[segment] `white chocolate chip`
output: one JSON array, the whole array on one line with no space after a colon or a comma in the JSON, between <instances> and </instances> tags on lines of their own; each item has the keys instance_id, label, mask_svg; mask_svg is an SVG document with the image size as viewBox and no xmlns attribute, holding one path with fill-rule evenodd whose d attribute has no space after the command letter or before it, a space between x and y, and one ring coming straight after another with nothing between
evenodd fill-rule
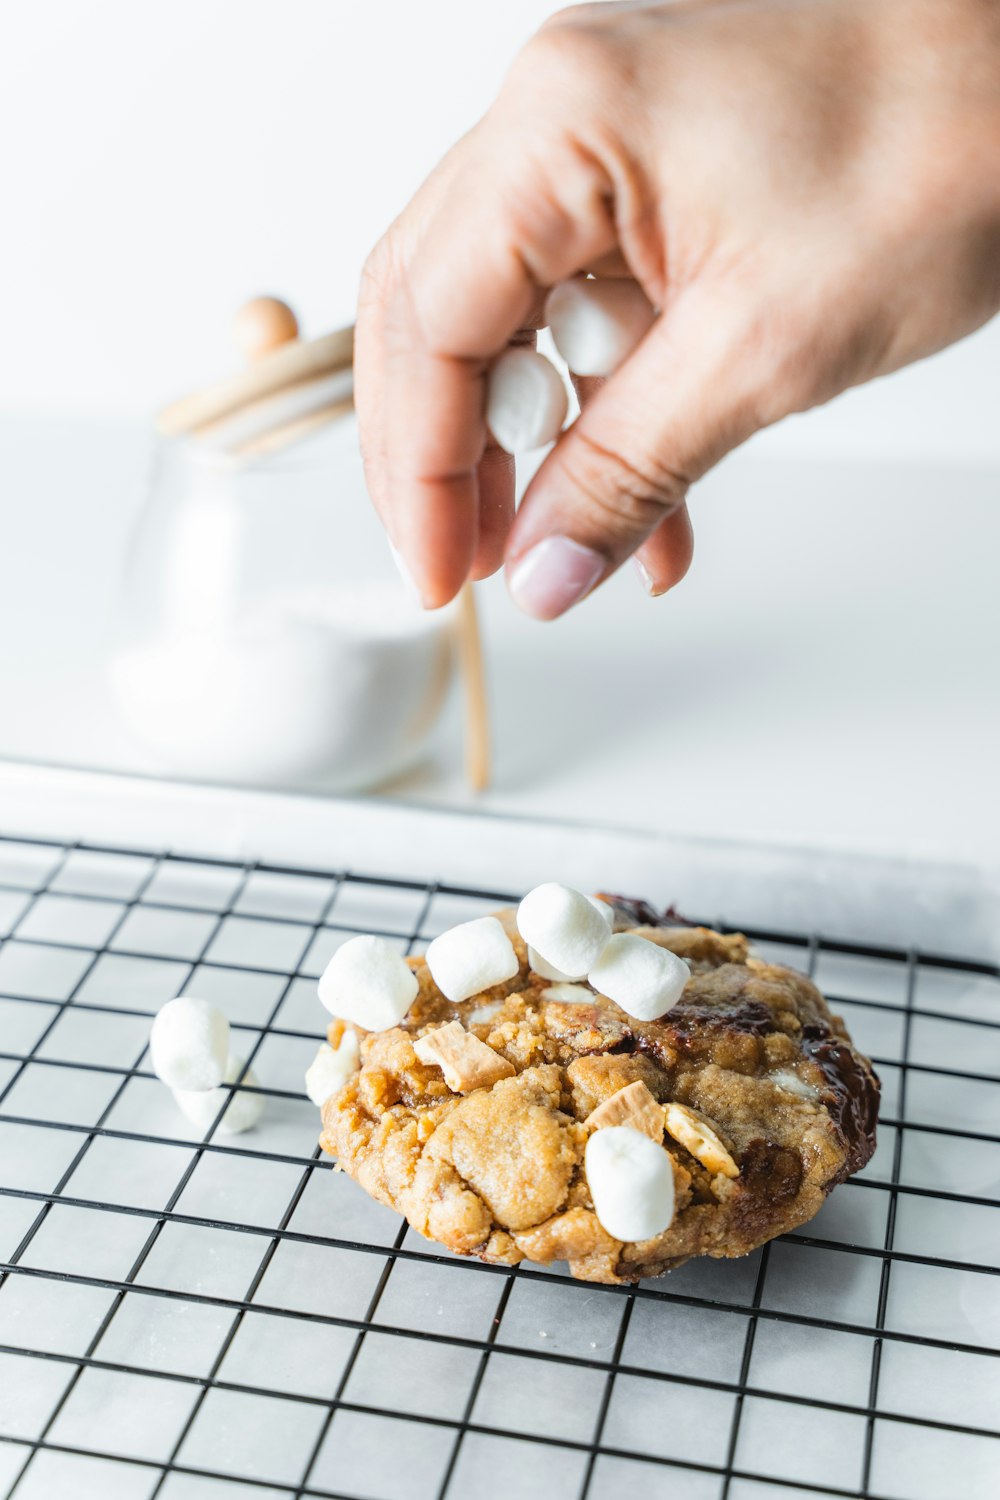
<instances>
[{"instance_id":1,"label":"white chocolate chip","mask_svg":"<svg viewBox=\"0 0 1000 1500\"><path fill-rule=\"evenodd\" d=\"M373 1032L383 1031L399 1024L417 995L419 987L416 976L395 947L385 938L369 935L362 935L348 940L334 953L319 982L318 991L320 1000L331 1014Z\"/></svg>"},{"instance_id":2,"label":"white chocolate chip","mask_svg":"<svg viewBox=\"0 0 1000 1500\"><path fill-rule=\"evenodd\" d=\"M546 299L544 316L558 351L575 375L608 377L623 363L651 326L655 317L654 308L636 282L626 278L574 279L557 284Z\"/></svg>"},{"instance_id":3,"label":"white chocolate chip","mask_svg":"<svg viewBox=\"0 0 1000 1500\"><path fill-rule=\"evenodd\" d=\"M561 429L568 410L567 391L561 375L550 361L533 349L520 347L507 349L493 364L487 383L486 418L488 426L499 446L511 454L528 452L554 441Z\"/></svg>"},{"instance_id":4,"label":"white chocolate chip","mask_svg":"<svg viewBox=\"0 0 1000 1500\"><path fill-rule=\"evenodd\" d=\"M427 966L437 987L446 998L455 1003L463 1001L513 977L518 973L519 963L510 939L499 920L491 915L469 921L449 929L431 942L426 953Z\"/></svg>"},{"instance_id":5,"label":"white chocolate chip","mask_svg":"<svg viewBox=\"0 0 1000 1500\"><path fill-rule=\"evenodd\" d=\"M359 1054L358 1038L354 1032L345 1030L336 1049L326 1042L321 1044L313 1061L305 1073L306 1094L315 1105L322 1107L327 1098L338 1092L357 1069Z\"/></svg>"},{"instance_id":6,"label":"white chocolate chip","mask_svg":"<svg viewBox=\"0 0 1000 1500\"><path fill-rule=\"evenodd\" d=\"M221 1011L208 1001L186 996L172 1000L163 1006L154 1019L150 1035L150 1056L154 1072L171 1089L196 1091L214 1089L223 1081L228 1058L229 1023Z\"/></svg>"},{"instance_id":7,"label":"white chocolate chip","mask_svg":"<svg viewBox=\"0 0 1000 1500\"><path fill-rule=\"evenodd\" d=\"M613 1126L597 1130L589 1137L585 1150L586 1177L597 1218L607 1232L621 1242L641 1242L661 1234L673 1222L675 1207L674 1181L672 1159L665 1149L645 1134L628 1126Z\"/></svg>"},{"instance_id":8,"label":"white chocolate chip","mask_svg":"<svg viewBox=\"0 0 1000 1500\"><path fill-rule=\"evenodd\" d=\"M258 1079L251 1069L245 1069L245 1059L229 1057L222 1082L231 1086L239 1080L239 1089L234 1093L217 1129L228 1134L238 1134L250 1129L257 1124L264 1111L264 1099L261 1094L246 1092L245 1088L259 1088ZM206 1130L218 1116L226 1100L228 1091L223 1087L206 1090L172 1090L174 1100L184 1115L200 1130Z\"/></svg>"},{"instance_id":9,"label":"white chocolate chip","mask_svg":"<svg viewBox=\"0 0 1000 1500\"><path fill-rule=\"evenodd\" d=\"M686 1149L713 1175L720 1174L730 1178L739 1177L739 1168L731 1154L711 1124L698 1114L682 1104L671 1102L664 1107L664 1121L667 1132Z\"/></svg>"},{"instance_id":10,"label":"white chocolate chip","mask_svg":"<svg viewBox=\"0 0 1000 1500\"><path fill-rule=\"evenodd\" d=\"M811 1084L801 1078L793 1070L776 1070L769 1075L770 1081L778 1087L805 1099L814 1100L819 1097L818 1092Z\"/></svg>"},{"instance_id":11,"label":"white chocolate chip","mask_svg":"<svg viewBox=\"0 0 1000 1500\"><path fill-rule=\"evenodd\" d=\"M490 1087L500 1079L513 1076L516 1071L511 1063L474 1035L466 1031L457 1020L424 1034L414 1042L414 1050L421 1061L427 1065L440 1067L446 1084L452 1092L459 1093Z\"/></svg>"},{"instance_id":12,"label":"white chocolate chip","mask_svg":"<svg viewBox=\"0 0 1000 1500\"><path fill-rule=\"evenodd\" d=\"M609 943L609 927L605 917L592 900L578 891L556 882L547 882L535 888L525 896L518 907L517 924L522 937L543 960L560 972L561 980L570 982L588 972Z\"/></svg>"},{"instance_id":13,"label":"white chocolate chip","mask_svg":"<svg viewBox=\"0 0 1000 1500\"><path fill-rule=\"evenodd\" d=\"M643 1133L658 1143L662 1142L664 1127L664 1111L644 1082L637 1080L619 1089L594 1109L584 1123L593 1130L619 1126L628 1126Z\"/></svg>"},{"instance_id":14,"label":"white chocolate chip","mask_svg":"<svg viewBox=\"0 0 1000 1500\"><path fill-rule=\"evenodd\" d=\"M640 1020L651 1021L660 1018L679 1000L689 977L688 965L669 950L637 934L621 933L611 935L600 957L587 974L592 987L612 1000L629 1014Z\"/></svg>"}]
</instances>

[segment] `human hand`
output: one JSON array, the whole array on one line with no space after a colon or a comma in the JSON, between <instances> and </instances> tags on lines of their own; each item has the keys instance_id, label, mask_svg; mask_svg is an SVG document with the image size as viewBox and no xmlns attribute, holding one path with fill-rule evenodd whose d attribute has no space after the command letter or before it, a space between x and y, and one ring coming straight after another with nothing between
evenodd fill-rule
<instances>
[{"instance_id":1,"label":"human hand","mask_svg":"<svg viewBox=\"0 0 1000 1500\"><path fill-rule=\"evenodd\" d=\"M449 154L377 247L364 271L357 326L357 405L369 488L390 536L430 608L446 603L469 577L484 578L504 563L514 600L540 619L561 615L634 553L649 592L659 595L685 575L693 546L685 499L691 484L754 431L934 351L975 329L1000 308L1000 0L730 0L668 4L638 2L578 6L555 16L523 50L493 108ZM580 382L582 413L545 458L515 517L513 460L490 441L483 417L489 364L509 343L532 341L548 287L582 272L634 276L661 316L609 380Z\"/></svg>"}]
</instances>

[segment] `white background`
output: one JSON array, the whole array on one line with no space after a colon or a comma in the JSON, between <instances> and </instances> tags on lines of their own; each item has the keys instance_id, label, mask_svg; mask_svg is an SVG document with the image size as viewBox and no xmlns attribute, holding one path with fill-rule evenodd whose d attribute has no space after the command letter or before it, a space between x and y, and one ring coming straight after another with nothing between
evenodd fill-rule
<instances>
[{"instance_id":1,"label":"white background","mask_svg":"<svg viewBox=\"0 0 1000 1500\"><path fill-rule=\"evenodd\" d=\"M0 128L4 214L0 402L11 407L142 413L230 367L229 316L241 300L264 289L286 293L312 332L352 320L355 287L365 254L443 152L486 109L517 49L556 7L547 0L422 0L174 0L170 5L137 5L127 0L38 0L10 11L0 56ZM778 451L999 457L998 380L1000 325L930 365L903 374L765 436L760 445Z\"/></svg>"},{"instance_id":2,"label":"white background","mask_svg":"<svg viewBox=\"0 0 1000 1500\"><path fill-rule=\"evenodd\" d=\"M229 316L244 297L266 289L289 296L309 333L351 320L356 279L368 248L449 143L485 109L517 48L550 9L536 0L487 5L461 0L177 0L169 6L44 1L18 8L0 54L3 233L0 287L0 631L0 754L157 771L116 727L100 671L111 630L127 525L141 502L147 416L160 402L230 369ZM995 559L1000 551L1000 323L951 351L757 438L694 497L700 551L691 581L660 605L641 598L630 576L554 629L520 619L495 584L485 599L498 730L497 783L487 806L693 833L994 862L1000 725L996 663L1000 621ZM405 794L451 804L462 800L456 743L449 739ZM344 479L346 547L373 544L355 473Z\"/></svg>"}]
</instances>

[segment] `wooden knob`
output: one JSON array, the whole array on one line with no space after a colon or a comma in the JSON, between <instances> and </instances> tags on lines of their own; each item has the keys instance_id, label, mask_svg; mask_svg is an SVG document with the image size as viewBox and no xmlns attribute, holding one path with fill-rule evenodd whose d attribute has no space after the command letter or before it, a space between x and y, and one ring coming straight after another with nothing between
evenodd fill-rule
<instances>
[{"instance_id":1,"label":"wooden knob","mask_svg":"<svg viewBox=\"0 0 1000 1500\"><path fill-rule=\"evenodd\" d=\"M252 298L240 308L233 321L233 336L240 351L248 362L252 362L282 345L297 339L299 331L296 318L290 307L280 299L268 296Z\"/></svg>"}]
</instances>

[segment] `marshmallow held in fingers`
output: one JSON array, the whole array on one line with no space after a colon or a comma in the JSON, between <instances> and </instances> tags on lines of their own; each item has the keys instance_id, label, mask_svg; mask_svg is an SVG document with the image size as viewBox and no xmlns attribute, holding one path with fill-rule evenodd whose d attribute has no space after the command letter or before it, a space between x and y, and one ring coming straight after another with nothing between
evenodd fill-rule
<instances>
[{"instance_id":1,"label":"marshmallow held in fingers","mask_svg":"<svg viewBox=\"0 0 1000 1500\"><path fill-rule=\"evenodd\" d=\"M601 377L610 376L624 361L650 328L655 318L655 310L637 283L629 279L594 279L577 278L555 285L546 300L544 316L558 351L574 375Z\"/></svg>"},{"instance_id":2,"label":"marshmallow held in fingers","mask_svg":"<svg viewBox=\"0 0 1000 1500\"><path fill-rule=\"evenodd\" d=\"M338 1092L357 1069L359 1053L358 1039L353 1031L345 1031L336 1049L326 1042L322 1043L305 1074L306 1094L315 1105L322 1107L327 1098Z\"/></svg>"},{"instance_id":3,"label":"marshmallow held in fingers","mask_svg":"<svg viewBox=\"0 0 1000 1500\"><path fill-rule=\"evenodd\" d=\"M562 428L568 409L568 396L562 377L550 361L534 350L525 348L510 348L500 355L491 368L487 381L486 422L497 443L509 453L529 452L555 440Z\"/></svg>"},{"instance_id":4,"label":"marshmallow held in fingers","mask_svg":"<svg viewBox=\"0 0 1000 1500\"><path fill-rule=\"evenodd\" d=\"M322 1003L334 1016L375 1032L386 1030L399 1024L416 997L419 987L416 976L400 953L387 939L371 935L361 935L347 941L336 951L319 981L318 994Z\"/></svg>"},{"instance_id":5,"label":"marshmallow held in fingers","mask_svg":"<svg viewBox=\"0 0 1000 1500\"><path fill-rule=\"evenodd\" d=\"M610 925L605 914L590 898L571 888L555 882L548 882L535 888L525 896L518 907L517 924L522 937L542 960L555 971L541 976L567 982L586 975L599 958L610 939Z\"/></svg>"},{"instance_id":6,"label":"marshmallow held in fingers","mask_svg":"<svg viewBox=\"0 0 1000 1500\"><path fill-rule=\"evenodd\" d=\"M622 1242L640 1242L661 1234L674 1221L675 1201L672 1159L662 1146L641 1131L628 1126L610 1126L597 1130L589 1137L585 1150L585 1168L587 1181L597 1218L607 1232Z\"/></svg>"},{"instance_id":7,"label":"marshmallow held in fingers","mask_svg":"<svg viewBox=\"0 0 1000 1500\"><path fill-rule=\"evenodd\" d=\"M624 1011L639 1020L652 1021L664 1015L680 998L690 974L687 964L669 950L638 935L621 933L611 935L603 952L587 974L593 988L613 1001Z\"/></svg>"},{"instance_id":8,"label":"marshmallow held in fingers","mask_svg":"<svg viewBox=\"0 0 1000 1500\"><path fill-rule=\"evenodd\" d=\"M227 1065L229 1041L229 1023L220 1010L208 1001L186 996L176 998L162 1007L154 1019L150 1035L150 1056L154 1072L172 1090L212 1090L222 1082Z\"/></svg>"},{"instance_id":9,"label":"marshmallow held in fingers","mask_svg":"<svg viewBox=\"0 0 1000 1500\"><path fill-rule=\"evenodd\" d=\"M239 1088L233 1095L218 1126L220 1131L231 1134L238 1134L250 1129L257 1124L263 1114L264 1102L262 1095L243 1091L247 1088L259 1088L258 1079L251 1069L245 1068L245 1059L231 1057L226 1066L222 1084L230 1085L239 1082ZM188 1120L200 1130L205 1130L216 1120L228 1097L228 1091L224 1086L207 1090L173 1090L174 1100Z\"/></svg>"},{"instance_id":10,"label":"marshmallow held in fingers","mask_svg":"<svg viewBox=\"0 0 1000 1500\"><path fill-rule=\"evenodd\" d=\"M511 941L499 920L488 916L457 925L433 940L427 949L426 962L435 984L448 1000L458 1003L512 978L518 973L519 963Z\"/></svg>"}]
</instances>

